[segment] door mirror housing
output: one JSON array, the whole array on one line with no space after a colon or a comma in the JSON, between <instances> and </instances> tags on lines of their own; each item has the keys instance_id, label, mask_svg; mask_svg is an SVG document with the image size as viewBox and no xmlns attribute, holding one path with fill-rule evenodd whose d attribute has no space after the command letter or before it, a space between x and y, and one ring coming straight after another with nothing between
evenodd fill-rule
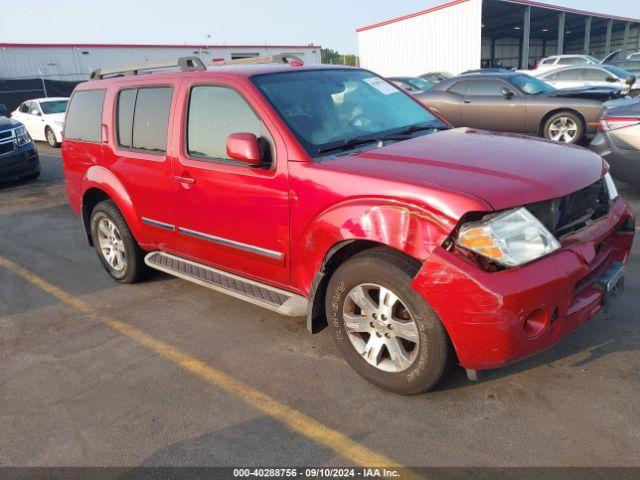
<instances>
[{"instance_id":1,"label":"door mirror housing","mask_svg":"<svg viewBox=\"0 0 640 480\"><path fill-rule=\"evenodd\" d=\"M235 133L228 136L226 147L228 157L232 159L252 165L258 165L262 163L262 157L258 140L255 134L249 133Z\"/></svg>"},{"instance_id":2,"label":"door mirror housing","mask_svg":"<svg viewBox=\"0 0 640 480\"><path fill-rule=\"evenodd\" d=\"M510 88L505 87L501 87L500 91L503 97L507 99L508 100L512 99L514 96L514 92L509 89Z\"/></svg>"},{"instance_id":3,"label":"door mirror housing","mask_svg":"<svg viewBox=\"0 0 640 480\"><path fill-rule=\"evenodd\" d=\"M38 110L34 109L30 111L31 116L32 115L39 116L40 114L40 112Z\"/></svg>"},{"instance_id":4,"label":"door mirror housing","mask_svg":"<svg viewBox=\"0 0 640 480\"><path fill-rule=\"evenodd\" d=\"M607 76L605 80L608 82L609 82L613 83L618 81L618 79L612 76Z\"/></svg>"},{"instance_id":5,"label":"door mirror housing","mask_svg":"<svg viewBox=\"0 0 640 480\"><path fill-rule=\"evenodd\" d=\"M7 108L5 104L0 104L0 117L5 116L3 117L8 117L9 115L8 109Z\"/></svg>"}]
</instances>

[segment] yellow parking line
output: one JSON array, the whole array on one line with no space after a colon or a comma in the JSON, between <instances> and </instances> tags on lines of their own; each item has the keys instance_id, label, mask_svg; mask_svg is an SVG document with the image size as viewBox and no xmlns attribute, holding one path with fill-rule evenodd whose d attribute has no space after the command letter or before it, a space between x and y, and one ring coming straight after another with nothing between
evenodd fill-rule
<instances>
[{"instance_id":1,"label":"yellow parking line","mask_svg":"<svg viewBox=\"0 0 640 480\"><path fill-rule=\"evenodd\" d=\"M338 455L349 460L358 466L403 468L396 462L372 451L343 434L255 389L196 358L164 342L154 338L128 323L101 315L92 306L81 299L63 290L39 276L5 258L0 255L0 266L8 270L66 304L98 320L158 354L208 383L234 396L284 424L294 431L333 451ZM402 478L422 478L413 473L402 468Z\"/></svg>"}]
</instances>

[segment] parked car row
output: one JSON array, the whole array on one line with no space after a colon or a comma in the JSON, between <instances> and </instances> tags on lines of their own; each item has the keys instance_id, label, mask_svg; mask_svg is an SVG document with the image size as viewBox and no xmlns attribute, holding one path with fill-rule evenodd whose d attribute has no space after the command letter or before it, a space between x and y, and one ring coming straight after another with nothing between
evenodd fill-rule
<instances>
[{"instance_id":1,"label":"parked car row","mask_svg":"<svg viewBox=\"0 0 640 480\"><path fill-rule=\"evenodd\" d=\"M409 82L414 77L390 77L389 80L430 108L453 125L540 136L555 141L572 144L581 144L587 139L593 139L591 147L611 164L611 171L616 177L640 187L640 101L629 100L627 94L637 89L636 77L613 65L605 64L590 56L567 55L550 57L542 61L538 77L533 77L525 73L499 69L484 69L465 72L459 76L444 76L429 89L405 88L400 81Z\"/></svg>"}]
</instances>

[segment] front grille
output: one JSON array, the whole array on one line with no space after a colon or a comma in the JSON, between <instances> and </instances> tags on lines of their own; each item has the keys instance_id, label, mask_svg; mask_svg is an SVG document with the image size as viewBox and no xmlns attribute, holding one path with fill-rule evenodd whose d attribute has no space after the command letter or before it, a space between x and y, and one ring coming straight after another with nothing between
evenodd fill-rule
<instances>
[{"instance_id":1,"label":"front grille","mask_svg":"<svg viewBox=\"0 0 640 480\"><path fill-rule=\"evenodd\" d=\"M12 138L13 138L13 130L3 130L5 131L0 131L0 141L5 139Z\"/></svg>"},{"instance_id":2,"label":"front grille","mask_svg":"<svg viewBox=\"0 0 640 480\"><path fill-rule=\"evenodd\" d=\"M558 238L574 232L584 227L588 222L604 216L609 212L610 204L608 192L604 180L600 179L592 185L571 194L556 199L530 204L525 207L544 224L546 228Z\"/></svg>"},{"instance_id":3,"label":"front grille","mask_svg":"<svg viewBox=\"0 0 640 480\"><path fill-rule=\"evenodd\" d=\"M1 155L12 152L15 150L15 144L14 140L6 143L0 143L0 155Z\"/></svg>"}]
</instances>

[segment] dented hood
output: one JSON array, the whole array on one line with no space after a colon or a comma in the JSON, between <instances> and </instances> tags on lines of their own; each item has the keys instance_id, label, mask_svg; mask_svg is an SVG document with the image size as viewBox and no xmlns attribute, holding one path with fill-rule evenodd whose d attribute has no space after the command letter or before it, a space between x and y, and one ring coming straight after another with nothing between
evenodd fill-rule
<instances>
[{"instance_id":1,"label":"dented hood","mask_svg":"<svg viewBox=\"0 0 640 480\"><path fill-rule=\"evenodd\" d=\"M344 172L412 184L421 184L433 188L465 193L482 199L498 210L555 198L577 191L597 181L604 173L603 163L599 156L584 148L559 144L551 141L516 135L462 128L458 128L422 136L350 156L336 157L331 167Z\"/></svg>"}]
</instances>

